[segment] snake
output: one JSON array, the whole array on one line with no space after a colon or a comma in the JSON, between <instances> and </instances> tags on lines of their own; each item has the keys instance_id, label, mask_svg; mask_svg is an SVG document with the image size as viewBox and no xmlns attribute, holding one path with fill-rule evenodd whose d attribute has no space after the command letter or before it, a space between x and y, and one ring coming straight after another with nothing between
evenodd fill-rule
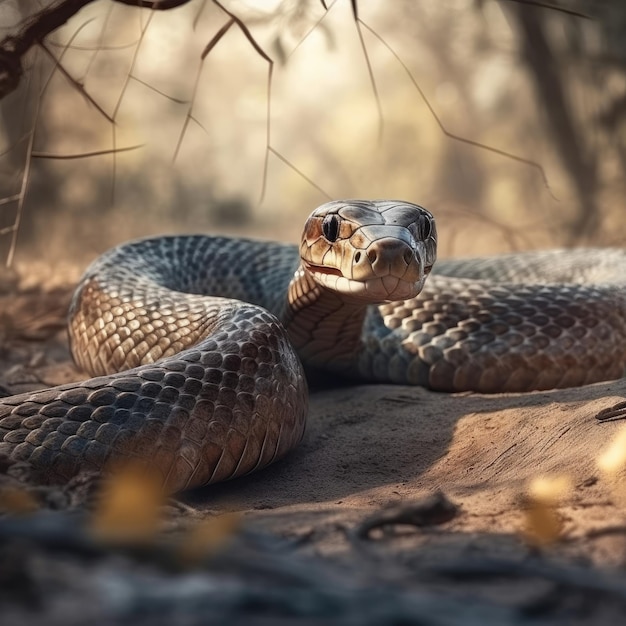
<instances>
[{"instance_id":1,"label":"snake","mask_svg":"<svg viewBox=\"0 0 626 626\"><path fill-rule=\"evenodd\" d=\"M69 343L75 363L92 377L84 381L0 399L0 454L31 464L48 483L66 482L82 471L106 473L113 463L138 462L154 473L168 492L179 492L251 473L287 455L303 438L308 408L307 374L319 371L357 383L391 383L423 386L436 391L519 392L576 386L622 377L626 368L626 250L615 248L559 249L437 261L437 231L432 213L415 203L391 200L346 200L323 203L306 220L300 245L203 235L160 236L131 241L106 252L88 267L77 287L68 312Z\"/></svg>"}]
</instances>

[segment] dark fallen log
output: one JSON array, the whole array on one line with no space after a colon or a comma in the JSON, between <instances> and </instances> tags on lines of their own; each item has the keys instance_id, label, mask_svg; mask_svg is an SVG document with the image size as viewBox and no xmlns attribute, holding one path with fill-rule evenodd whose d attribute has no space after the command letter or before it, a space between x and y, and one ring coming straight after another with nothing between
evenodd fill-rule
<instances>
[{"instance_id":1,"label":"dark fallen log","mask_svg":"<svg viewBox=\"0 0 626 626\"><path fill-rule=\"evenodd\" d=\"M183 533L134 544L102 542L91 535L81 512L43 511L24 517L0 518L0 552L13 545L11 559L2 559L0 579L19 581L20 592L14 588L9 596L0 589L0 619L3 624L19 623L23 625L41 623L42 615L50 625L84 623L78 616L88 615L90 624L169 624L180 621L186 624L284 624L300 620L307 624L333 624L338 626L400 624L422 624L426 626L477 626L489 623L511 626L526 623L514 610L477 598L457 599L443 592L409 590L381 580L369 580L358 573L324 560L296 554L290 543L269 535L243 531L235 535L220 548L190 562L182 558Z\"/></svg>"},{"instance_id":2,"label":"dark fallen log","mask_svg":"<svg viewBox=\"0 0 626 626\"><path fill-rule=\"evenodd\" d=\"M424 547L415 545L395 554L381 541L375 561L361 550L372 529L410 523L420 528L448 521L459 509L440 494L407 506L382 509L348 533L347 553L338 560L302 554L308 543L290 540L235 525L222 534L209 533L209 541L198 542L193 530L226 516L209 517L183 505L167 507L176 522L169 531L146 535L145 539L122 540L99 536L94 529L94 511L84 505L93 486L89 476L84 477L59 498L46 491L40 502L64 510L41 509L0 517L0 623L4 626L64 625L122 625L221 624L255 626L290 624L349 626L416 624L427 626L477 626L485 624L512 626L620 623L626 615L626 581L616 572L551 560L539 552L520 558L493 559L481 553L440 561L422 558ZM572 621L572 601L588 607L592 616L608 610L597 622ZM491 590L504 583L523 592L504 598ZM15 465L6 468L21 477L29 478L28 468ZM5 483L12 489L27 484L17 481Z\"/></svg>"}]
</instances>

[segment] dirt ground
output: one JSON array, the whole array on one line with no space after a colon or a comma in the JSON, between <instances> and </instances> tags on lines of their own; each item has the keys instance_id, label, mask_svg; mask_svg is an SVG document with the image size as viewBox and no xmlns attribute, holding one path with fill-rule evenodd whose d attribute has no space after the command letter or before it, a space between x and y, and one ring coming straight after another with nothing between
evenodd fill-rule
<instances>
[{"instance_id":1,"label":"dirt ground","mask_svg":"<svg viewBox=\"0 0 626 626\"><path fill-rule=\"evenodd\" d=\"M201 567L172 568L161 547L150 552L97 544L86 530L84 507L65 495L44 498L44 509L16 519L14 512L0 519L0 620L5 624L59 623L278 624L606 624L626 621L626 493L620 487L620 476L604 473L596 462L625 425L623 421L597 422L596 413L626 399L626 379L570 390L496 395L431 393L425 389L386 385L351 386L313 391L307 432L303 443L287 459L249 477L189 493L167 510L168 542L200 520L236 519L236 530L226 532L223 543ZM81 379L67 352L63 321L75 273L62 274L52 286L33 269L2 278L0 302L0 384L7 395ZM559 477L562 486L552 509L528 498L533 482ZM423 500L439 491L446 495L445 502ZM539 539L527 539L534 520ZM371 532L362 522L374 515ZM14 481L10 468L4 481Z\"/></svg>"}]
</instances>

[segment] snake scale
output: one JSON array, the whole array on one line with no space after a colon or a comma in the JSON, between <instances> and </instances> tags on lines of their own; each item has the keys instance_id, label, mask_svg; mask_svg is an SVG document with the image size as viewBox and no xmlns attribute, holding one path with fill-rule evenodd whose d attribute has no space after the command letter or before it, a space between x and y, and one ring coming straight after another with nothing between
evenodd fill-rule
<instances>
[{"instance_id":1,"label":"snake scale","mask_svg":"<svg viewBox=\"0 0 626 626\"><path fill-rule=\"evenodd\" d=\"M428 211L407 201L333 201L316 209L306 222L300 247L252 240L202 236L169 236L129 242L106 253L88 268L75 292L69 315L70 346L76 363L95 378L33 393L3 398L0 404L0 454L30 462L50 482L66 481L82 470L105 471L113 462L138 461L159 474L166 491L174 492L224 480L256 470L286 455L303 437L308 401L304 368L321 369L359 381L412 384L442 391L472 390L481 392L522 391L579 385L623 376L626 368L626 251L619 249L560 250L437 262L435 222Z\"/></svg>"}]
</instances>

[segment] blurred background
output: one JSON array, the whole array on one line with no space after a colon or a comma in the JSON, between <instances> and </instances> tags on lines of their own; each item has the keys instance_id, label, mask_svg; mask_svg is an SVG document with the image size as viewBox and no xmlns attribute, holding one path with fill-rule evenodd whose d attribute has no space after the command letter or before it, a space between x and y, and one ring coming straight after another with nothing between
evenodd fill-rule
<instances>
[{"instance_id":1,"label":"blurred background","mask_svg":"<svg viewBox=\"0 0 626 626\"><path fill-rule=\"evenodd\" d=\"M34 261L83 265L106 248L129 238L165 232L216 232L296 242L307 213L329 198L402 198L425 205L437 217L443 257L555 246L590 244L623 246L626 238L626 3L622 0L553 0L559 9L513 0L335 0L223 0L224 7L240 18L261 50L274 61L268 109L268 63L235 22L219 40L214 39L230 16L212 0L193 0L173 10L152 11L105 0L98 0L86 6L23 58L24 73L17 89L0 101L0 249L1 260ZM15 35L49 0L0 0L0 37Z\"/></svg>"}]
</instances>

